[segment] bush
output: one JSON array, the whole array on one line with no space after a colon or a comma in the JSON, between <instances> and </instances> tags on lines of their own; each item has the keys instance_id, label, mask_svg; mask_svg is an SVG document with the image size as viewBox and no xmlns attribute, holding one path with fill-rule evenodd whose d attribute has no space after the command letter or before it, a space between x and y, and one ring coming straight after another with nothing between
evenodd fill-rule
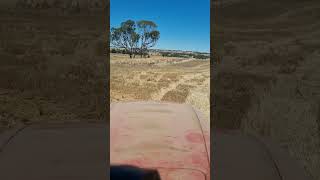
<instances>
[{"instance_id":1,"label":"bush","mask_svg":"<svg viewBox=\"0 0 320 180\"><path fill-rule=\"evenodd\" d=\"M196 54L192 56L197 59L206 59L210 57L202 54Z\"/></svg>"},{"instance_id":2,"label":"bush","mask_svg":"<svg viewBox=\"0 0 320 180\"><path fill-rule=\"evenodd\" d=\"M193 57L189 54L185 53L175 53L163 52L160 54L164 57L175 57L184 58L188 58Z\"/></svg>"},{"instance_id":3,"label":"bush","mask_svg":"<svg viewBox=\"0 0 320 180\"><path fill-rule=\"evenodd\" d=\"M128 52L124 49L111 49L111 51L110 49L111 53L115 53L124 54L128 54Z\"/></svg>"}]
</instances>

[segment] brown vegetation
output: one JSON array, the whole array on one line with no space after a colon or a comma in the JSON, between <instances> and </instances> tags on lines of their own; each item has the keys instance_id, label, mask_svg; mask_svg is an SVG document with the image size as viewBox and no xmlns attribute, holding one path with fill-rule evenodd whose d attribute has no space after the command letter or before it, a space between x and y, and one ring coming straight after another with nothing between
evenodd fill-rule
<instances>
[{"instance_id":1,"label":"brown vegetation","mask_svg":"<svg viewBox=\"0 0 320 180\"><path fill-rule=\"evenodd\" d=\"M141 58L129 59L129 56L118 54L111 54L111 64L110 93L112 102L117 101L163 101L179 103L188 103L199 109L209 118L209 61L189 58L161 57L163 56L151 56L151 58Z\"/></svg>"},{"instance_id":2,"label":"brown vegetation","mask_svg":"<svg viewBox=\"0 0 320 180\"><path fill-rule=\"evenodd\" d=\"M15 16L11 16L11 12L3 13L0 18L1 23L0 32L0 55L1 59L0 64L0 130L13 127L17 124L25 124L37 122L51 122L58 123L78 121L102 121L101 116L104 111L105 104L104 103L105 57L106 47L102 43L104 39L96 35L102 35L103 27L97 17L84 15L82 21L85 17L88 22L79 25L79 19L81 15L74 16L52 18L51 14L41 13L36 16L31 11L20 13L15 11ZM91 31L89 23L93 26L97 27L95 31Z\"/></svg>"},{"instance_id":3,"label":"brown vegetation","mask_svg":"<svg viewBox=\"0 0 320 180\"><path fill-rule=\"evenodd\" d=\"M263 0L239 1L230 1L223 5L218 5L219 12L216 20L218 24L215 33L215 47L221 47L216 50L221 59L220 63L213 66L212 81L215 104L213 124L216 128L240 129L245 133L270 137L290 153L295 159L299 160L308 173L316 179L320 179L320 145L319 116L320 80L319 61L320 55L318 50L320 46L319 35L319 25L318 21L320 4L316 1L303 2L299 1L277 1L271 2Z\"/></svg>"}]
</instances>

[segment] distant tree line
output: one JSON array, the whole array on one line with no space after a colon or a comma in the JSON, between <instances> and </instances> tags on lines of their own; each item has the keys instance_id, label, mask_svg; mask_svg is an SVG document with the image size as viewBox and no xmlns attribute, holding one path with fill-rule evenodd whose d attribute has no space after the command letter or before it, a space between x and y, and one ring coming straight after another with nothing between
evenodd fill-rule
<instances>
[{"instance_id":1,"label":"distant tree line","mask_svg":"<svg viewBox=\"0 0 320 180\"><path fill-rule=\"evenodd\" d=\"M112 49L110 50L112 54L113 53L124 54L128 54L128 52L124 49Z\"/></svg>"},{"instance_id":2,"label":"distant tree line","mask_svg":"<svg viewBox=\"0 0 320 180\"><path fill-rule=\"evenodd\" d=\"M166 57L170 57L187 58L203 59L207 59L211 57L208 55L197 53L196 52L194 53L172 52L160 52L161 56ZM129 54L129 53L126 49L112 48L111 48L110 52L112 53L125 54ZM146 57L151 57L147 54L145 54Z\"/></svg>"},{"instance_id":3,"label":"distant tree line","mask_svg":"<svg viewBox=\"0 0 320 180\"><path fill-rule=\"evenodd\" d=\"M110 50L111 53L124 54L129 54L131 53L126 50L127 49L122 49L112 48ZM142 57L150 58L150 55L149 54L145 52L145 54L144 52Z\"/></svg>"},{"instance_id":4,"label":"distant tree line","mask_svg":"<svg viewBox=\"0 0 320 180\"><path fill-rule=\"evenodd\" d=\"M207 59L210 57L207 55L196 53L177 53L165 52L161 52L161 55L164 57L173 57L188 58L192 58L192 57L196 59Z\"/></svg>"},{"instance_id":5,"label":"distant tree line","mask_svg":"<svg viewBox=\"0 0 320 180\"><path fill-rule=\"evenodd\" d=\"M207 59L211 57L208 55L199 54L195 54L194 53L193 58L200 59Z\"/></svg>"},{"instance_id":6,"label":"distant tree line","mask_svg":"<svg viewBox=\"0 0 320 180\"><path fill-rule=\"evenodd\" d=\"M157 29L157 25L154 22L145 20L138 21L136 22L132 20L128 20L121 23L120 27L113 27L110 32L111 44L113 47L124 49L126 54L129 54L130 58L134 58L136 55L140 55L141 57L145 57L149 56L148 51L150 48L155 46L160 37L160 33Z\"/></svg>"}]
</instances>

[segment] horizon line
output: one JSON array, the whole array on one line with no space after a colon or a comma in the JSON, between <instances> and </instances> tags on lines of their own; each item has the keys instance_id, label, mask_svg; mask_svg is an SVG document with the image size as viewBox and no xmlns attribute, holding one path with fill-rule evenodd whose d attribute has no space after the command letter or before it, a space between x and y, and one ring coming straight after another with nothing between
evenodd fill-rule
<instances>
[{"instance_id":1,"label":"horizon line","mask_svg":"<svg viewBox=\"0 0 320 180\"><path fill-rule=\"evenodd\" d=\"M209 52L205 51L201 51L189 50L173 49L159 48L150 48L150 50L160 50L175 51L190 52L203 53L210 54L210 50ZM116 47L112 47L110 44L110 48L118 48Z\"/></svg>"}]
</instances>

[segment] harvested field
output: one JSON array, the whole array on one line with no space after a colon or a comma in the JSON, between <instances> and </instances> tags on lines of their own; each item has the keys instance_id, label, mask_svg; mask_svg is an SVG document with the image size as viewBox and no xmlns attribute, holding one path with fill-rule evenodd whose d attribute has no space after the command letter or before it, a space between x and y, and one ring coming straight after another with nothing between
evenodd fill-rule
<instances>
[{"instance_id":1,"label":"harvested field","mask_svg":"<svg viewBox=\"0 0 320 180\"><path fill-rule=\"evenodd\" d=\"M210 79L209 64L209 60L192 59L156 56L151 56L151 58L138 58L130 59L128 55L116 54L111 54L110 94L111 102L118 101L137 101L141 100L146 101L163 101L179 103L189 103L204 113L208 119L209 116L209 83Z\"/></svg>"},{"instance_id":2,"label":"harvested field","mask_svg":"<svg viewBox=\"0 0 320 180\"><path fill-rule=\"evenodd\" d=\"M103 42L104 38L101 36L104 29L98 17L101 17L101 12L92 13L90 16L86 13L73 14L55 17L56 13L51 14L47 12L27 10L23 11L7 10L2 10L0 18L0 89L0 131L14 127L19 124L40 123L45 122L59 123L85 121L102 121L102 115L105 111L104 95L105 95L104 83L106 79L104 75L106 47ZM90 26L95 27L93 31ZM82 23L78 23L81 18Z\"/></svg>"},{"instance_id":3,"label":"harvested field","mask_svg":"<svg viewBox=\"0 0 320 180\"><path fill-rule=\"evenodd\" d=\"M278 143L295 158L311 177L320 180L320 128L319 124L320 80L320 54L319 50L320 44L319 33L320 35L319 12L320 5L319 1L289 1L243 0L220 2L217 30L212 36L214 40L212 46L217 47L216 51L222 61L213 67L212 79L215 104L213 126L217 128L236 129L255 136L265 136L271 138Z\"/></svg>"}]
</instances>

